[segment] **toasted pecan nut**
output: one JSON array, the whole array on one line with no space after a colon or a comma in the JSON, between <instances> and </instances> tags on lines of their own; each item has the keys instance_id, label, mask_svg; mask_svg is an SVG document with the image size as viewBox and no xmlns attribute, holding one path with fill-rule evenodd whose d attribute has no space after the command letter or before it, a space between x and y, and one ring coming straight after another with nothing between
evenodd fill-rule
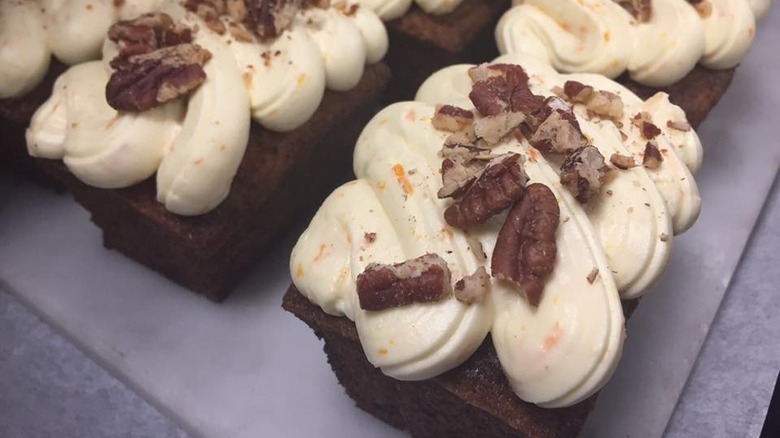
<instances>
[{"instance_id":1,"label":"toasted pecan nut","mask_svg":"<svg viewBox=\"0 0 780 438\"><path fill-rule=\"evenodd\" d=\"M614 165L617 168L623 170L629 169L637 166L637 165L632 156L619 154L620 153L613 153L610 157L610 163Z\"/></svg>"},{"instance_id":2,"label":"toasted pecan nut","mask_svg":"<svg viewBox=\"0 0 780 438\"><path fill-rule=\"evenodd\" d=\"M467 129L474 123L474 114L469 110L449 105L437 105L432 122L433 125L436 129L449 132L459 132Z\"/></svg>"},{"instance_id":3,"label":"toasted pecan nut","mask_svg":"<svg viewBox=\"0 0 780 438\"><path fill-rule=\"evenodd\" d=\"M285 30L291 26L295 15L303 4L303 0L247 0L247 22L250 27L260 39L266 39L278 37Z\"/></svg>"},{"instance_id":4,"label":"toasted pecan nut","mask_svg":"<svg viewBox=\"0 0 780 438\"><path fill-rule=\"evenodd\" d=\"M570 107L561 99L557 97L550 97L545 102L547 110L547 115L529 139L531 145L543 152L558 153L565 154L586 146L588 142L582 132L576 117Z\"/></svg>"},{"instance_id":5,"label":"toasted pecan nut","mask_svg":"<svg viewBox=\"0 0 780 438\"><path fill-rule=\"evenodd\" d=\"M429 253L420 257L393 265L388 265L372 263L357 277L357 291L360 305L362 309L370 311L379 311L391 308L405 306L416 302L421 303L438 301L452 294L451 274L446 262L439 255Z\"/></svg>"},{"instance_id":6,"label":"toasted pecan nut","mask_svg":"<svg viewBox=\"0 0 780 438\"><path fill-rule=\"evenodd\" d=\"M453 204L444 211L445 222L454 227L464 229L475 226L484 222L494 215L499 213L510 206L523 195L528 178L520 162L520 155L512 153L500 156L490 161L482 173L466 192L460 201Z\"/></svg>"},{"instance_id":7,"label":"toasted pecan nut","mask_svg":"<svg viewBox=\"0 0 780 438\"><path fill-rule=\"evenodd\" d=\"M640 112L633 117L632 122L640 131L641 135L646 139L651 140L660 135L662 131L653 123L652 118L650 114L646 112Z\"/></svg>"},{"instance_id":8,"label":"toasted pecan nut","mask_svg":"<svg viewBox=\"0 0 780 438\"><path fill-rule=\"evenodd\" d=\"M539 304L544 286L544 279L553 271L557 255L556 233L560 220L560 212L557 200L551 190L543 184L535 183L528 186L524 197L510 211L498 235L491 263L492 275L499 279L513 282L524 292L529 304L535 307Z\"/></svg>"},{"instance_id":9,"label":"toasted pecan nut","mask_svg":"<svg viewBox=\"0 0 780 438\"><path fill-rule=\"evenodd\" d=\"M590 113L600 117L615 121L619 121L623 116L623 102L619 95L606 91L600 90L596 90L592 87L576 81L567 81L564 85L563 91L565 96L569 102L583 104Z\"/></svg>"},{"instance_id":10,"label":"toasted pecan nut","mask_svg":"<svg viewBox=\"0 0 780 438\"><path fill-rule=\"evenodd\" d=\"M211 56L210 52L195 44L181 44L156 50L148 54L136 55L129 58L118 57L111 62L111 66L116 69L110 78L106 88L106 99L110 106L121 111L143 111L190 93L199 87L207 77L202 67Z\"/></svg>"},{"instance_id":11,"label":"toasted pecan nut","mask_svg":"<svg viewBox=\"0 0 780 438\"><path fill-rule=\"evenodd\" d=\"M469 305L481 302L487 293L490 282L490 277L483 265L472 274L456 282L454 289L454 294L457 300Z\"/></svg>"},{"instance_id":12,"label":"toasted pecan nut","mask_svg":"<svg viewBox=\"0 0 780 438\"><path fill-rule=\"evenodd\" d=\"M650 169L656 169L660 166L663 161L663 157L657 146L654 141L649 141L646 145L644 152L643 159L643 167Z\"/></svg>"},{"instance_id":13,"label":"toasted pecan nut","mask_svg":"<svg viewBox=\"0 0 780 438\"><path fill-rule=\"evenodd\" d=\"M601 153L593 146L587 146L574 151L569 155L561 166L560 181L563 186L581 203L587 203L591 198L599 193L608 169Z\"/></svg>"},{"instance_id":14,"label":"toasted pecan nut","mask_svg":"<svg viewBox=\"0 0 780 438\"><path fill-rule=\"evenodd\" d=\"M533 94L528 87L528 77L523 68L516 65L502 64L482 65L472 68L469 73L474 82L469 97L477 110L482 116L494 116L505 111L519 112L528 115L542 108L544 99Z\"/></svg>"}]
</instances>

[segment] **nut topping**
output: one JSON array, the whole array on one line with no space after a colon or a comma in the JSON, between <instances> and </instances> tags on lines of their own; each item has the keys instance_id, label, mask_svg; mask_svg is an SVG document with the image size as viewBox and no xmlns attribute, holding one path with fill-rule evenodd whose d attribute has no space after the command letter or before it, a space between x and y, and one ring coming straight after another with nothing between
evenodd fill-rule
<instances>
[{"instance_id":1,"label":"nut topping","mask_svg":"<svg viewBox=\"0 0 780 438\"><path fill-rule=\"evenodd\" d=\"M610 157L610 163L614 165L617 169L625 170L631 168L638 166L637 165L632 156L625 155L614 153Z\"/></svg>"},{"instance_id":2,"label":"nut topping","mask_svg":"<svg viewBox=\"0 0 780 438\"><path fill-rule=\"evenodd\" d=\"M564 95L570 102L583 104L589 112L594 114L600 117L615 121L619 121L623 115L623 101L617 94L601 90L597 91L592 87L576 81L567 81L563 89Z\"/></svg>"},{"instance_id":3,"label":"nut topping","mask_svg":"<svg viewBox=\"0 0 780 438\"><path fill-rule=\"evenodd\" d=\"M460 201L447 208L444 213L445 221L451 226L464 229L480 224L509 207L523 195L528 178L520 162L520 155L512 153L500 156L490 161L484 171L468 189Z\"/></svg>"},{"instance_id":4,"label":"nut topping","mask_svg":"<svg viewBox=\"0 0 780 438\"><path fill-rule=\"evenodd\" d=\"M357 276L357 291L360 305L362 309L370 311L378 311L408 305L416 302L421 303L438 301L452 294L451 274L446 262L439 255L429 253L417 258L393 265L388 265L373 263L368 265L364 271Z\"/></svg>"},{"instance_id":5,"label":"nut topping","mask_svg":"<svg viewBox=\"0 0 780 438\"><path fill-rule=\"evenodd\" d=\"M469 305L481 302L487 293L490 282L490 277L483 265L471 275L465 277L456 283L454 289L454 294L457 300Z\"/></svg>"},{"instance_id":6,"label":"nut topping","mask_svg":"<svg viewBox=\"0 0 780 438\"><path fill-rule=\"evenodd\" d=\"M642 112L637 114L633 117L632 122L640 131L641 135L646 139L651 140L660 135L662 131L654 123L653 125L652 119L650 114L646 112Z\"/></svg>"},{"instance_id":7,"label":"nut topping","mask_svg":"<svg viewBox=\"0 0 780 438\"><path fill-rule=\"evenodd\" d=\"M654 141L649 141L646 145L644 152L643 159L643 167L650 169L656 169L660 166L663 161L663 157Z\"/></svg>"},{"instance_id":8,"label":"nut topping","mask_svg":"<svg viewBox=\"0 0 780 438\"><path fill-rule=\"evenodd\" d=\"M449 105L437 105L434 116L432 120L433 125L436 129L449 132L457 132L466 130L474 123L474 116L471 111L461 108Z\"/></svg>"},{"instance_id":9,"label":"nut topping","mask_svg":"<svg viewBox=\"0 0 780 438\"><path fill-rule=\"evenodd\" d=\"M499 232L492 258L492 275L499 279L510 281L518 285L525 295L530 305L538 307L544 286L543 279L553 271L557 254L556 231L560 221L560 210L555 196L547 186L537 183L527 186L524 198L511 209L505 223Z\"/></svg>"},{"instance_id":10,"label":"nut topping","mask_svg":"<svg viewBox=\"0 0 780 438\"><path fill-rule=\"evenodd\" d=\"M543 152L558 153L565 154L586 146L588 142L581 130L578 122L573 112L569 106L559 98L555 97L550 97L545 102L550 113L533 134L529 141L533 146Z\"/></svg>"},{"instance_id":11,"label":"nut topping","mask_svg":"<svg viewBox=\"0 0 780 438\"><path fill-rule=\"evenodd\" d=\"M134 20L120 22L110 27L108 35L111 40L117 42L120 48L120 54L109 63L114 70L106 87L106 99L110 106L121 111L144 111L193 92L205 81L206 75L203 66L211 57L211 53L192 42L191 30L174 24L172 18L166 14L146 14Z\"/></svg>"},{"instance_id":12,"label":"nut topping","mask_svg":"<svg viewBox=\"0 0 780 438\"><path fill-rule=\"evenodd\" d=\"M604 181L608 168L601 153L593 146L587 146L574 151L569 155L561 166L560 181L563 186L581 203L586 203L593 197L598 194Z\"/></svg>"},{"instance_id":13,"label":"nut topping","mask_svg":"<svg viewBox=\"0 0 780 438\"><path fill-rule=\"evenodd\" d=\"M273 38L277 37L292 24L295 15L303 4L303 0L247 0L248 24L261 39Z\"/></svg>"}]
</instances>

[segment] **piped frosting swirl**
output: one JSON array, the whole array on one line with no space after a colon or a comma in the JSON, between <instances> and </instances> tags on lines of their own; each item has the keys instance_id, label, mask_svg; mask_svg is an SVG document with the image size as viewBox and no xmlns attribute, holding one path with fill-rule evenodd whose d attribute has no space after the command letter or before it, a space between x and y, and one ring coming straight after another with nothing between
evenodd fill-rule
<instances>
[{"instance_id":1,"label":"piped frosting swirl","mask_svg":"<svg viewBox=\"0 0 780 438\"><path fill-rule=\"evenodd\" d=\"M110 0L4 0L0 6L0 99L20 96L32 90L42 79L49 67L51 55L66 64L71 65L98 58L108 28L116 21L130 18L157 9L163 0L126 0L120 3Z\"/></svg>"},{"instance_id":2,"label":"piped frosting swirl","mask_svg":"<svg viewBox=\"0 0 780 438\"><path fill-rule=\"evenodd\" d=\"M245 150L252 118L270 131L289 131L304 124L318 108L326 87L344 91L355 86L362 76L365 64L380 61L387 49L387 36L382 22L371 12L362 8L350 13L334 8L309 8L298 12L291 27L274 40L238 41L229 31L221 35L213 31L195 14L187 10L177 1L169 1L160 9L176 20L196 30L193 42L209 51L213 57L205 64L206 80L188 100L177 100L145 112L117 112L106 103L105 87L112 70L108 64L117 52L116 44L106 40L103 60L77 65L58 78L52 96L35 114L27 133L28 149L33 156L63 160L72 172L85 183L102 188L127 187L157 173L157 198L169 211L183 215L198 215L212 210L226 197Z\"/></svg>"},{"instance_id":3,"label":"piped frosting swirl","mask_svg":"<svg viewBox=\"0 0 780 438\"><path fill-rule=\"evenodd\" d=\"M504 14L496 29L496 39L501 53L529 53L545 60L561 72L590 72L616 77L626 70L635 81L651 86L665 86L681 80L698 63L713 69L727 69L736 66L746 55L754 38L756 21L769 7L769 0L756 1L740 0L705 0L706 8L696 8L685 0L653 0L651 18L646 22L640 22L613 0L515 0L515 6Z\"/></svg>"},{"instance_id":4,"label":"piped frosting swirl","mask_svg":"<svg viewBox=\"0 0 780 438\"><path fill-rule=\"evenodd\" d=\"M646 103L618 84L597 74L560 75L542 61L508 55L495 62L523 65L530 78L530 87L536 95L551 96L553 88L572 80L618 94L626 105L621 134L615 122L590 117L582 106L573 107L585 136L606 156L614 152L636 156L641 136L628 119L638 112L649 112L662 131L657 139L665 157L659 169L632 168L618 172L586 206L579 203L560 183L555 158L543 155L525 140L510 136L493 148L494 154L516 153L524 157L528 179L549 186L559 203L561 220L557 233L558 257L537 309L533 307L507 283L491 278L488 295L480 302L468 306L454 298L372 312L360 308L355 279L371 263L392 264L433 252L444 258L455 280L471 274L487 261L474 247L481 247L490 259L505 213L466 231L448 226L442 214L451 202L436 197L441 184L439 151L449 134L435 129L431 121L438 103L473 109L468 96L472 86L468 64L449 67L434 74L420 87L416 102L395 103L382 111L367 125L355 148L354 169L358 179L337 189L324 203L292 251L290 267L295 287L326 312L354 320L368 360L386 374L400 380L419 380L433 377L459 365L474 352L490 331L501 364L515 393L524 400L546 407L569 406L589 397L607 381L619 359L625 334L620 298L635 298L647 290L663 272L669 257L672 235L689 227L698 214L700 200L689 168L699 163L701 148L694 132L671 129L663 119L684 123L682 112L661 93Z\"/></svg>"}]
</instances>

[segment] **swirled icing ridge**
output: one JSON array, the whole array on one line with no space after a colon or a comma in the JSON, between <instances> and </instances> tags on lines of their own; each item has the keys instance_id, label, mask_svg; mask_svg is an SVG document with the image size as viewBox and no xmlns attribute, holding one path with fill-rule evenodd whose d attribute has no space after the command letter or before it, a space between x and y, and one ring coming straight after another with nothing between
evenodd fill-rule
<instances>
[{"instance_id":1,"label":"swirled icing ridge","mask_svg":"<svg viewBox=\"0 0 780 438\"><path fill-rule=\"evenodd\" d=\"M496 39L501 53L529 53L546 60L557 69L564 72L590 72L615 77L627 70L634 80L650 86L664 86L679 81L698 63L712 69L727 69L736 66L747 54L755 34L756 18L764 14L769 6L769 0L754 1L742 0L707 0L706 4L712 7L705 13L701 13L685 0L653 0L653 12L648 22L639 22L613 0L525 0L518 3L503 15L496 28Z\"/></svg>"}]
</instances>

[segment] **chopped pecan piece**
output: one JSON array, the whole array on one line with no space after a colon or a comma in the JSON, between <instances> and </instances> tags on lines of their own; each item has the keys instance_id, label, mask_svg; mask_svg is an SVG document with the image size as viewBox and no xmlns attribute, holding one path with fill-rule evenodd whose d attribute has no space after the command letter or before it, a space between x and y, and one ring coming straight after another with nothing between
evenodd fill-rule
<instances>
[{"instance_id":1,"label":"chopped pecan piece","mask_svg":"<svg viewBox=\"0 0 780 438\"><path fill-rule=\"evenodd\" d=\"M573 112L569 106L559 98L555 97L549 97L546 102L549 114L538 127L529 140L531 145L543 152L558 153L568 153L583 147L588 143Z\"/></svg>"},{"instance_id":2,"label":"chopped pecan piece","mask_svg":"<svg viewBox=\"0 0 780 438\"><path fill-rule=\"evenodd\" d=\"M442 188L438 191L437 196L441 199L452 197L461 197L476 180L478 174L484 167L484 163L477 161L465 154L463 155L454 155L443 160L442 165L442 180L443 184ZM456 148L462 151L463 148Z\"/></svg>"},{"instance_id":3,"label":"chopped pecan piece","mask_svg":"<svg viewBox=\"0 0 780 438\"><path fill-rule=\"evenodd\" d=\"M650 140L661 134L661 130L653 122L650 114L646 112L640 112L633 117L632 122L640 131L641 135L646 139Z\"/></svg>"},{"instance_id":4,"label":"chopped pecan piece","mask_svg":"<svg viewBox=\"0 0 780 438\"><path fill-rule=\"evenodd\" d=\"M687 132L691 130L692 128L688 121L686 120L677 121L673 121L669 120L667 123L668 128L680 131Z\"/></svg>"},{"instance_id":5,"label":"chopped pecan piece","mask_svg":"<svg viewBox=\"0 0 780 438\"><path fill-rule=\"evenodd\" d=\"M432 124L436 129L449 132L459 132L467 129L474 123L474 116L471 111L461 108L449 105L437 105L434 116L432 119Z\"/></svg>"},{"instance_id":6,"label":"chopped pecan piece","mask_svg":"<svg viewBox=\"0 0 780 438\"><path fill-rule=\"evenodd\" d=\"M581 203L586 203L594 196L598 194L604 181L605 176L608 171L603 155L593 146L587 146L574 151L569 155L561 166L560 181L563 186Z\"/></svg>"},{"instance_id":7,"label":"chopped pecan piece","mask_svg":"<svg viewBox=\"0 0 780 438\"><path fill-rule=\"evenodd\" d=\"M576 81L568 81L564 84L563 93L570 102L583 104L589 112L603 118L609 119L615 121L619 121L623 115L623 101L617 94L601 90L597 91L592 87Z\"/></svg>"},{"instance_id":8,"label":"chopped pecan piece","mask_svg":"<svg viewBox=\"0 0 780 438\"><path fill-rule=\"evenodd\" d=\"M292 24L295 15L302 5L303 0L247 0L248 23L259 38L264 39L273 38L277 37Z\"/></svg>"},{"instance_id":9,"label":"chopped pecan piece","mask_svg":"<svg viewBox=\"0 0 780 438\"><path fill-rule=\"evenodd\" d=\"M520 155L512 153L500 156L490 161L484 171L468 189L460 201L455 203L446 209L444 215L445 221L451 226L464 229L480 224L512 205L516 200L522 197L528 178L520 162Z\"/></svg>"},{"instance_id":10,"label":"chopped pecan piece","mask_svg":"<svg viewBox=\"0 0 780 438\"><path fill-rule=\"evenodd\" d=\"M221 35L225 33L226 29L224 24L220 18L223 15L227 12L226 4L224 0L186 0L184 3L184 7L190 11L193 12L204 21L209 29Z\"/></svg>"},{"instance_id":11,"label":"chopped pecan piece","mask_svg":"<svg viewBox=\"0 0 780 438\"><path fill-rule=\"evenodd\" d=\"M533 95L528 86L528 76L520 66L507 64L496 64L494 65L482 65L472 68L469 73L474 83L469 97L479 113L484 116L495 116L504 111L521 112L528 115L542 108L544 99L538 96Z\"/></svg>"},{"instance_id":12,"label":"chopped pecan piece","mask_svg":"<svg viewBox=\"0 0 780 438\"><path fill-rule=\"evenodd\" d=\"M476 119L473 126L476 137L483 139L487 145L494 145L498 143L508 134L516 129L525 119L525 114L518 112L502 112L496 115L480 117Z\"/></svg>"},{"instance_id":13,"label":"chopped pecan piece","mask_svg":"<svg viewBox=\"0 0 780 438\"><path fill-rule=\"evenodd\" d=\"M454 289L454 294L457 300L469 305L481 302L487 293L489 285L490 278L484 266L479 268L472 274L456 282Z\"/></svg>"},{"instance_id":14,"label":"chopped pecan piece","mask_svg":"<svg viewBox=\"0 0 780 438\"><path fill-rule=\"evenodd\" d=\"M634 16L638 21L643 22L649 21L652 15L652 0L616 0L620 5Z\"/></svg>"},{"instance_id":15,"label":"chopped pecan piece","mask_svg":"<svg viewBox=\"0 0 780 438\"><path fill-rule=\"evenodd\" d=\"M118 110L131 111L143 111L190 93L199 87L206 78L203 66L211 57L211 53L195 44L181 44L156 50L148 54L136 55L128 58L116 57L110 64L116 70L111 76L106 87L106 98L109 105Z\"/></svg>"},{"instance_id":16,"label":"chopped pecan piece","mask_svg":"<svg viewBox=\"0 0 780 438\"><path fill-rule=\"evenodd\" d=\"M643 159L643 166L649 169L656 169L660 166L663 161L663 157L658 148L656 144L652 140L646 144L644 152Z\"/></svg>"},{"instance_id":17,"label":"chopped pecan piece","mask_svg":"<svg viewBox=\"0 0 780 438\"><path fill-rule=\"evenodd\" d=\"M614 153L610 157L610 163L614 165L617 169L625 170L631 168L638 166L637 165L632 156L625 155Z\"/></svg>"},{"instance_id":18,"label":"chopped pecan piece","mask_svg":"<svg viewBox=\"0 0 780 438\"><path fill-rule=\"evenodd\" d=\"M393 265L388 265L373 263L368 265L364 271L357 276L357 291L360 305L363 310L378 311L408 305L416 302L421 303L438 301L452 294L451 274L446 262L439 255L429 253L417 258Z\"/></svg>"},{"instance_id":19,"label":"chopped pecan piece","mask_svg":"<svg viewBox=\"0 0 780 438\"><path fill-rule=\"evenodd\" d=\"M585 279L591 284L593 284L597 278L599 274L599 269L595 267L594 267Z\"/></svg>"},{"instance_id":20,"label":"chopped pecan piece","mask_svg":"<svg viewBox=\"0 0 780 438\"><path fill-rule=\"evenodd\" d=\"M556 231L560 222L560 210L555 196L547 186L537 183L529 185L522 200L513 207L499 233L492 258L492 275L496 278L513 282L524 292L529 304L535 307L539 304L544 286L544 278L552 272L557 255Z\"/></svg>"}]
</instances>

